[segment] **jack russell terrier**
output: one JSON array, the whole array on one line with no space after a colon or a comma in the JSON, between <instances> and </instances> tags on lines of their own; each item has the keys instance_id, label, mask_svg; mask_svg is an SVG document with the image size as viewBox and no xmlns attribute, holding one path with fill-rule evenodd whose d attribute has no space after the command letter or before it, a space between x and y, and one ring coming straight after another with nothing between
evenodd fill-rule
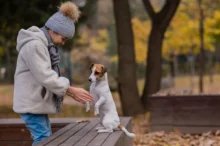
<instances>
[{"instance_id":1,"label":"jack russell terrier","mask_svg":"<svg viewBox=\"0 0 220 146\"><path fill-rule=\"evenodd\" d=\"M107 70L103 65L99 64L92 64L90 68L91 72L91 74L89 78L89 80L91 83L90 89L90 93L93 97L94 99L93 103L94 107L94 112L95 116L100 114L101 120L101 127L96 127L96 130L98 130L98 133L107 132L113 132L116 128L120 128L129 137L135 137L135 134L133 133L128 132L126 128L121 124L120 125L120 120L118 115L114 101L111 94L108 82L107 75ZM86 110L89 111L90 107L89 103L86 103Z\"/></svg>"}]
</instances>

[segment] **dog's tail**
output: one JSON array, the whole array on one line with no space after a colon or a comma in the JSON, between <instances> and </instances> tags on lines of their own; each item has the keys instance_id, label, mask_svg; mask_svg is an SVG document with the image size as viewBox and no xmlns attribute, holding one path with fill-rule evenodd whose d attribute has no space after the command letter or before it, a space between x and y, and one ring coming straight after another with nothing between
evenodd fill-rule
<instances>
[{"instance_id":1,"label":"dog's tail","mask_svg":"<svg viewBox=\"0 0 220 146\"><path fill-rule=\"evenodd\" d=\"M122 131L126 132L125 133L128 137L132 137L132 138L136 136L134 135L136 134L128 132L126 128L121 124L119 124L118 129L119 127Z\"/></svg>"},{"instance_id":2,"label":"dog's tail","mask_svg":"<svg viewBox=\"0 0 220 146\"><path fill-rule=\"evenodd\" d=\"M75 122L79 124L80 123L91 122L88 120L78 120Z\"/></svg>"}]
</instances>

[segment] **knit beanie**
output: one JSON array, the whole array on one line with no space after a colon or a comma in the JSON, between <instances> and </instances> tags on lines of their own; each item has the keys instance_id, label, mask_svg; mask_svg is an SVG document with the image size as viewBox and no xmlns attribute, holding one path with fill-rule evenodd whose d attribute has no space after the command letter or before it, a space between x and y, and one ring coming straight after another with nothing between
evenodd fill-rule
<instances>
[{"instance_id":1,"label":"knit beanie","mask_svg":"<svg viewBox=\"0 0 220 146\"><path fill-rule=\"evenodd\" d=\"M69 39L73 38L75 31L75 26L74 22L75 22L78 20L80 13L77 6L73 3L69 1L67 2L61 3L60 8L59 6L59 11L54 14L49 18L45 24L45 26L52 30L53 31Z\"/></svg>"}]
</instances>

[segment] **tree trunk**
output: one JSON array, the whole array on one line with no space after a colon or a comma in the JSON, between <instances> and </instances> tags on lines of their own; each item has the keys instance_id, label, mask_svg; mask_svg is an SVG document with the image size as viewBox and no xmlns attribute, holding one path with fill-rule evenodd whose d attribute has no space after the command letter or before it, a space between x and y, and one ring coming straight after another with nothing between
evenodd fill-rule
<instances>
[{"instance_id":1,"label":"tree trunk","mask_svg":"<svg viewBox=\"0 0 220 146\"><path fill-rule=\"evenodd\" d=\"M175 76L175 67L174 66L175 54L172 52L169 57L169 63L170 71L170 75L174 80Z\"/></svg>"},{"instance_id":2,"label":"tree trunk","mask_svg":"<svg viewBox=\"0 0 220 146\"><path fill-rule=\"evenodd\" d=\"M118 85L120 97L122 105L123 114L126 116L130 116L135 115L139 113L143 113L144 111L143 105L141 103L140 98L138 94L137 84L136 69L134 46L133 34L131 24L131 18L129 8L128 0L113 0L114 9L114 13L116 24L118 51L119 60L118 71Z\"/></svg>"},{"instance_id":3,"label":"tree trunk","mask_svg":"<svg viewBox=\"0 0 220 146\"><path fill-rule=\"evenodd\" d=\"M204 43L204 15L202 5L202 0L198 0L199 13L200 17L199 21L199 25L200 41L200 62L199 60L200 64L199 80L199 85L200 93L202 93L204 89L203 88L203 80L205 65L205 58Z\"/></svg>"},{"instance_id":4,"label":"tree trunk","mask_svg":"<svg viewBox=\"0 0 220 146\"><path fill-rule=\"evenodd\" d=\"M211 53L209 56L209 80L210 84L213 84L213 80L214 82L213 77L213 67L214 69L213 62L213 57Z\"/></svg>"},{"instance_id":5,"label":"tree trunk","mask_svg":"<svg viewBox=\"0 0 220 146\"><path fill-rule=\"evenodd\" d=\"M162 46L163 34L162 35L158 28L153 26L152 30L151 31L149 39L149 43L147 61L147 70L145 76L145 83L143 95L143 99L145 106L147 103L147 95L149 95L155 93L160 89L161 71L161 55L162 51L161 50Z\"/></svg>"},{"instance_id":6,"label":"tree trunk","mask_svg":"<svg viewBox=\"0 0 220 146\"><path fill-rule=\"evenodd\" d=\"M6 65L7 63L6 72L6 79L8 83L11 83L12 70L11 69L11 57L10 52L8 47L6 50Z\"/></svg>"},{"instance_id":7,"label":"tree trunk","mask_svg":"<svg viewBox=\"0 0 220 146\"><path fill-rule=\"evenodd\" d=\"M164 6L160 12L156 13L155 13L149 0L143 0L146 10L148 13L152 21L152 29L151 31L149 40L148 45L147 64L146 74L144 90L143 93L142 98L145 108L147 108L148 107L147 96L155 93L160 90L161 72L161 61L162 47L162 43L164 36L164 34L170 22L176 11L179 4L180 0L166 0L166 2Z\"/></svg>"},{"instance_id":8,"label":"tree trunk","mask_svg":"<svg viewBox=\"0 0 220 146\"><path fill-rule=\"evenodd\" d=\"M195 58L193 54L194 53L190 53L187 57L189 65L190 65L190 88L193 89L194 87L194 80L193 80L195 73Z\"/></svg>"}]
</instances>

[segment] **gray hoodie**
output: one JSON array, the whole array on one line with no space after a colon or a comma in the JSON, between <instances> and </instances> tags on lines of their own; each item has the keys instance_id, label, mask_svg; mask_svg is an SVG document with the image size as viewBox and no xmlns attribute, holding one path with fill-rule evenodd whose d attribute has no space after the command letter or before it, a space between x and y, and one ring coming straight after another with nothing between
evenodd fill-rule
<instances>
[{"instance_id":1,"label":"gray hoodie","mask_svg":"<svg viewBox=\"0 0 220 146\"><path fill-rule=\"evenodd\" d=\"M14 78L15 80L14 87L14 91L13 110L17 113L24 113L43 114L47 114L56 113L55 100L54 102L53 93L59 96L63 96L69 86L69 79L62 77L58 77L57 73L51 68L51 64L50 57L48 50L48 42L43 32L37 26L33 26L26 30L21 29L18 34L17 40L17 44L16 48L19 53L18 56L16 70Z\"/></svg>"}]
</instances>

